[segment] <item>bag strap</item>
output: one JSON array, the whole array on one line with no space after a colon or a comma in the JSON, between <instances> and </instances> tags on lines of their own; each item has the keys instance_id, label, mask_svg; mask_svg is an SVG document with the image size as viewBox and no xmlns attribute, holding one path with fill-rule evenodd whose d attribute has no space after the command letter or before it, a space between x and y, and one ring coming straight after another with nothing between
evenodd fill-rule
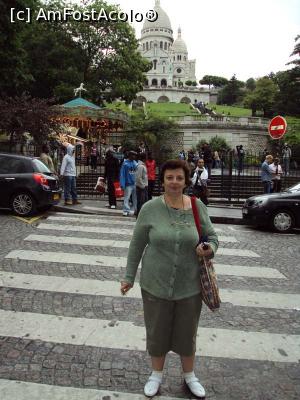
<instances>
[{"instance_id":1,"label":"bag strap","mask_svg":"<svg viewBox=\"0 0 300 400\"><path fill-rule=\"evenodd\" d=\"M196 203L196 197L194 196L191 197L191 202L193 213L195 223L198 233L199 237L199 241L201 239L202 235L201 224L200 217Z\"/></svg>"}]
</instances>

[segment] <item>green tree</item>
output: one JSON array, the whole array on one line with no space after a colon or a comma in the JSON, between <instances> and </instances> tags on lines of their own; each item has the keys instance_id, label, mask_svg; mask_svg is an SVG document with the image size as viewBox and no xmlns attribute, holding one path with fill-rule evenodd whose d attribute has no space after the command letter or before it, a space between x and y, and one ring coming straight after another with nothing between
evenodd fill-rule
<instances>
[{"instance_id":1,"label":"green tree","mask_svg":"<svg viewBox=\"0 0 300 400\"><path fill-rule=\"evenodd\" d=\"M243 96L243 93L241 89L245 86L244 82L237 80L236 76L234 74L232 77L224 87L219 91L218 95L217 104L224 104L231 105L236 104L240 102Z\"/></svg>"},{"instance_id":2,"label":"green tree","mask_svg":"<svg viewBox=\"0 0 300 400\"><path fill-rule=\"evenodd\" d=\"M32 0L12 0L8 1L4 0L0 0L0 61L0 96L6 96L15 95L22 92L23 88L32 78L29 70L26 64L26 54L22 45L22 34L31 27L30 25L20 21L13 23L10 20L10 14L11 8L15 8L16 11L21 11L28 7L33 10L36 8L40 1Z\"/></svg>"},{"instance_id":3,"label":"green tree","mask_svg":"<svg viewBox=\"0 0 300 400\"><path fill-rule=\"evenodd\" d=\"M9 136L11 145L14 143L21 143L25 132L29 132L36 144L40 145L48 140L50 134L54 132L59 132L61 128L60 124L54 118L60 115L60 111L57 107L52 107L48 100L32 98L30 96L23 94L24 95L13 97L7 97L3 99L0 99L0 131Z\"/></svg>"},{"instance_id":4,"label":"green tree","mask_svg":"<svg viewBox=\"0 0 300 400\"><path fill-rule=\"evenodd\" d=\"M263 112L264 117L269 117L273 115L275 102L275 97L278 90L277 85L273 81L273 80L268 77L264 77L257 80L255 90L247 95L244 100L244 106L252 108L252 114L255 115L256 110L261 109Z\"/></svg>"},{"instance_id":5,"label":"green tree","mask_svg":"<svg viewBox=\"0 0 300 400\"><path fill-rule=\"evenodd\" d=\"M207 85L209 86L209 90L211 85L218 88L226 85L228 81L227 79L222 77L209 75L205 75L199 82L200 84Z\"/></svg>"},{"instance_id":6,"label":"green tree","mask_svg":"<svg viewBox=\"0 0 300 400\"><path fill-rule=\"evenodd\" d=\"M190 86L192 86L193 82L192 80L187 80L185 83L185 85Z\"/></svg>"},{"instance_id":7,"label":"green tree","mask_svg":"<svg viewBox=\"0 0 300 400\"><path fill-rule=\"evenodd\" d=\"M300 35L296 35L298 36L295 39L296 45L295 43L294 49L290 56L297 56L297 58L287 63L290 64L295 64L296 66L300 66Z\"/></svg>"},{"instance_id":8,"label":"green tree","mask_svg":"<svg viewBox=\"0 0 300 400\"><path fill-rule=\"evenodd\" d=\"M72 37L63 23L53 22L50 23L33 21L30 28L26 30L23 35L23 48L26 54L26 63L30 71L33 78L25 88L33 97L48 98L56 98L58 102L62 103L68 100L74 96L73 88L78 87L79 83L83 81L83 71L84 67L83 60L84 53L81 47ZM62 4L55 2L51 2L42 7L45 10L61 10Z\"/></svg>"},{"instance_id":9,"label":"green tree","mask_svg":"<svg viewBox=\"0 0 300 400\"><path fill-rule=\"evenodd\" d=\"M249 91L253 91L254 90L256 86L255 80L254 78L250 78L246 81L246 85L245 85L247 90Z\"/></svg>"},{"instance_id":10,"label":"green tree","mask_svg":"<svg viewBox=\"0 0 300 400\"><path fill-rule=\"evenodd\" d=\"M141 112L132 116L129 124L126 129L123 140L123 144L134 146L143 141L152 152L158 163L161 163L170 157L173 151L172 148L171 143L178 135L178 124L173 120L167 118L152 116L146 120Z\"/></svg>"},{"instance_id":11,"label":"green tree","mask_svg":"<svg viewBox=\"0 0 300 400\"><path fill-rule=\"evenodd\" d=\"M214 152L216 149L219 153L222 150L229 150L230 148L230 147L224 138L221 137L216 135L210 139L209 144L211 148Z\"/></svg>"},{"instance_id":12,"label":"green tree","mask_svg":"<svg viewBox=\"0 0 300 400\"><path fill-rule=\"evenodd\" d=\"M92 98L95 102L99 102L101 94L98 91L106 91L107 101L119 97L128 102L132 100L138 91L142 89L145 78L144 73L151 69L151 64L141 56L138 50L138 43L133 29L130 24L119 20L112 22L109 20L104 19L100 21L83 21L80 23L73 21L68 24L68 28L75 42L79 44L83 51L82 61L83 63L83 81L86 85ZM76 6L79 11L93 11L100 12L104 9L107 14L112 11L121 11L117 6L109 5L104 1L100 0L92 0L86 6L78 5Z\"/></svg>"},{"instance_id":13,"label":"green tree","mask_svg":"<svg viewBox=\"0 0 300 400\"><path fill-rule=\"evenodd\" d=\"M276 113L286 115L296 116L300 116L300 67L298 66L290 70L278 72L276 75L276 81L279 89L276 93L275 98L275 103L274 108Z\"/></svg>"},{"instance_id":14,"label":"green tree","mask_svg":"<svg viewBox=\"0 0 300 400\"><path fill-rule=\"evenodd\" d=\"M298 54L298 58L294 59L286 64L290 65L294 63L295 67L289 70L285 71L278 72L275 76L275 80L280 90L276 93L275 100L275 109L276 113L281 114L295 116L300 116L300 59L299 55L300 51L300 34L295 39L296 43L293 52L291 53L291 57Z\"/></svg>"}]
</instances>

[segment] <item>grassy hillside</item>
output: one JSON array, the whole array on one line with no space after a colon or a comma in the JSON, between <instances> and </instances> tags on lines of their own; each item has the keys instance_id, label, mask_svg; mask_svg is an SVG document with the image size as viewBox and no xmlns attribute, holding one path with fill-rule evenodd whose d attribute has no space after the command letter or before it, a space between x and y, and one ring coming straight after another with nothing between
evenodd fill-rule
<instances>
[{"instance_id":1,"label":"grassy hillside","mask_svg":"<svg viewBox=\"0 0 300 400\"><path fill-rule=\"evenodd\" d=\"M207 107L213 110L218 114L222 114L239 117L250 117L251 115L251 109L245 109L247 108L228 106L212 104L208 104Z\"/></svg>"},{"instance_id":2,"label":"grassy hillside","mask_svg":"<svg viewBox=\"0 0 300 400\"><path fill-rule=\"evenodd\" d=\"M190 105L182 103L147 103L146 105L146 109L149 115L158 115L164 117L181 116L198 115L198 112L192 109Z\"/></svg>"}]
</instances>

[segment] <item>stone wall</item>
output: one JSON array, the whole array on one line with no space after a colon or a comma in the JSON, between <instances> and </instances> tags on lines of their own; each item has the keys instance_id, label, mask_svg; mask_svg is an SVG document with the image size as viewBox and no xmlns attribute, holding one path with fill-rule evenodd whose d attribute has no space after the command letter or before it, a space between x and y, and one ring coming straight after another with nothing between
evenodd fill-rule
<instances>
[{"instance_id":1,"label":"stone wall","mask_svg":"<svg viewBox=\"0 0 300 400\"><path fill-rule=\"evenodd\" d=\"M235 148L238 145L242 145L246 151L253 152L260 152L267 147L269 135L268 135L266 126L264 124L260 124L251 126L247 125L238 125L234 127L230 124L223 123L218 126L215 122L210 124L208 123L202 124L199 122L193 121L193 123L189 124L183 121L178 121L180 134L178 138L182 139L175 142L171 140L175 152L183 148L187 151L196 145L200 140L204 140L208 141L215 136L219 136L225 139L228 144L231 148Z\"/></svg>"},{"instance_id":2,"label":"stone wall","mask_svg":"<svg viewBox=\"0 0 300 400\"><path fill-rule=\"evenodd\" d=\"M196 99L197 102L201 101L205 103L210 103L210 92L207 90L192 89L188 90L189 89L161 88L149 88L145 89L137 94L137 99L141 96L145 98L148 102L152 102L156 103L161 102L162 98L165 102L169 102L180 103L185 98L187 102L194 104Z\"/></svg>"}]
</instances>

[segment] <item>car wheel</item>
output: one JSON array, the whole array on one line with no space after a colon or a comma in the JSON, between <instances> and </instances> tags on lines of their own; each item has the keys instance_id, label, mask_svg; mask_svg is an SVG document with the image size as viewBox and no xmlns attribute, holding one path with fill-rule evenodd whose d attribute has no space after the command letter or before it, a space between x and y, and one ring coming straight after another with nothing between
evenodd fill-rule
<instances>
[{"instance_id":1,"label":"car wheel","mask_svg":"<svg viewBox=\"0 0 300 400\"><path fill-rule=\"evenodd\" d=\"M293 228L294 224L294 217L292 213L290 211L286 210L278 210L273 214L272 219L272 226L275 231L282 233L288 232Z\"/></svg>"},{"instance_id":2,"label":"car wheel","mask_svg":"<svg viewBox=\"0 0 300 400\"><path fill-rule=\"evenodd\" d=\"M31 215L36 211L36 202L32 195L28 193L24 192L21 192L16 194L12 197L11 204L12 209L15 214L23 217Z\"/></svg>"}]
</instances>

